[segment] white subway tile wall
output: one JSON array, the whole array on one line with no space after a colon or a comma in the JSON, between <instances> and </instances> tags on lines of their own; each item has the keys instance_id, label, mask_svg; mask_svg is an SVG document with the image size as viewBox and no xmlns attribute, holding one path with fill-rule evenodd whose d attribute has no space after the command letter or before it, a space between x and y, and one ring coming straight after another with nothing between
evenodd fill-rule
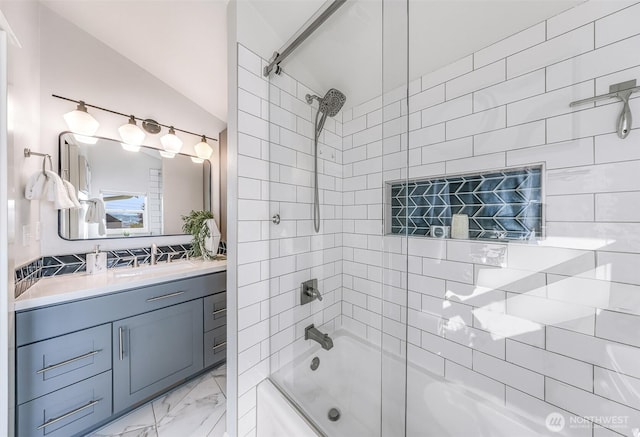
<instances>
[{"instance_id":1,"label":"white subway tile wall","mask_svg":"<svg viewBox=\"0 0 640 437\"><path fill-rule=\"evenodd\" d=\"M341 315L342 287L342 182L343 166L341 114L327 121L319 142L319 179L321 211L321 234L313 232L313 111L303 98L311 90L285 74L273 77L270 82L261 75L265 61L240 44L238 50L238 197L238 301L239 435L255 435L255 389L260 381L312 345L304 340L304 328L312 323L322 330L333 332ZM301 281L317 277L324 301L300 307L299 289ZM358 122L362 124L362 132L356 139L356 144L367 144L369 137L380 131L380 122L369 130L382 115L378 114L359 115ZM271 220L273 214L280 214L281 222L276 226ZM362 213L354 209L349 214L356 218ZM379 105L376 101L369 103L372 108Z\"/></svg>"},{"instance_id":2,"label":"white subway tile wall","mask_svg":"<svg viewBox=\"0 0 640 437\"><path fill-rule=\"evenodd\" d=\"M345 110L328 124L321 138L320 174L322 234L313 234L311 217L312 179L312 114L303 99L307 89L287 75L273 78L271 90L257 68L264 62L240 46L240 228L240 363L246 434L254 433L255 383L305 349L303 327L312 322L329 330L344 328L398 354L405 354L412 363L515 409L541 424L550 412L589 417L581 427L567 430L567 435L586 436L632 435L640 425L640 212L640 128L635 128L627 140L619 140L614 132L621 105L615 101L570 108L569 102L607 92L609 83L640 78L640 4L636 1L589 1L421 78L411 84L408 102L406 88L397 89ZM546 236L537 243L488 243L383 235L384 181L490 170L535 164L544 164ZM326 300L320 305L296 306L299 281L318 276ZM625 426L600 420L605 417L627 417ZM269 217L279 211L283 222L275 228ZM632 111L640 114L640 99L632 99Z\"/></svg>"}]
</instances>

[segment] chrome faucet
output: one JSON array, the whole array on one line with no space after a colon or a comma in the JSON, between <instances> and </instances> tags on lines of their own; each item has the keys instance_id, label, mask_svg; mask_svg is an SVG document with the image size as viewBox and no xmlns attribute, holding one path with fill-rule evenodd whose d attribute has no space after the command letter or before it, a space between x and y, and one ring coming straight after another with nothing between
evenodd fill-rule
<instances>
[{"instance_id":1,"label":"chrome faucet","mask_svg":"<svg viewBox=\"0 0 640 437\"><path fill-rule=\"evenodd\" d=\"M317 342L321 345L324 350L330 350L333 346L333 342L331 338L330 338L328 334L324 334L317 329L313 324L311 324L305 328L305 340L309 340L309 339L313 340Z\"/></svg>"},{"instance_id":2,"label":"chrome faucet","mask_svg":"<svg viewBox=\"0 0 640 437\"><path fill-rule=\"evenodd\" d=\"M150 264L152 265L156 265L157 263L157 259L158 247L156 243L153 243L151 247L151 255Z\"/></svg>"}]
</instances>

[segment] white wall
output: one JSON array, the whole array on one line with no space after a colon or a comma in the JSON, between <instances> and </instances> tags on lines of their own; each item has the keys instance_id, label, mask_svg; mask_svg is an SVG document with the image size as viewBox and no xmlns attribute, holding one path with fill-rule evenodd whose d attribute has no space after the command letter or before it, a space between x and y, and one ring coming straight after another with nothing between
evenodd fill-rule
<instances>
[{"instance_id":1,"label":"white wall","mask_svg":"<svg viewBox=\"0 0 640 437\"><path fill-rule=\"evenodd\" d=\"M15 265L18 266L40 256L41 252L40 245L36 240L35 224L37 223L40 212L39 204L24 199L24 185L28 177L41 166L41 161L34 159L26 160L23 155L23 149L29 147L35 150L41 145L39 126L41 117L40 110L40 37L37 24L39 19L38 4L33 2L2 1L0 6L21 44L21 48L10 43L8 68L9 94L9 135L10 161L13 175L10 181L10 192L15 201L15 224L10 231L15 238L12 252L15 256ZM28 236L23 240L23 229L25 225Z\"/></svg>"},{"instance_id":2,"label":"white wall","mask_svg":"<svg viewBox=\"0 0 640 437\"><path fill-rule=\"evenodd\" d=\"M38 205L32 205L24 199L19 182L37 168L37 163L25 163L22 152L23 148L39 144L40 133L38 127L40 118L39 103L39 55L40 45L38 29L33 24L38 22L38 8L36 2L24 2L0 1L0 9L20 42L21 48L8 42L7 59L7 77L0 80L7 80L7 128L6 150L7 172L2 174L7 191L7 227L1 231L6 232L7 252L8 257L6 282L2 281L2 293L0 297L3 301L2 309L9 317L3 318L3 326L7 326L4 339L0 342L3 350L2 358L6 365L1 365L0 370L5 377L1 385L7 391L2 393L3 400L0 404L0 412L6 420L7 427L1 426L8 436L13 436L15 414L14 401L15 383L14 379L15 345L14 314L13 310L14 292L14 267L40 256L40 247L35 242L33 229L28 229L29 237L23 242L22 235L23 224L29 225L39 213Z\"/></svg>"},{"instance_id":3,"label":"white wall","mask_svg":"<svg viewBox=\"0 0 640 437\"><path fill-rule=\"evenodd\" d=\"M153 76L53 12L44 6L40 6L41 81L40 86L41 123L40 134L42 141L35 149L58 156L58 133L67 129L61 115L75 108L72 103L53 98L50 94L56 94L127 113L133 113L140 117L151 118L165 124L173 124L181 128L217 138L218 132L224 128L225 124ZM57 236L57 212L49 205L42 204L40 218L42 225L42 255L86 252L94 248L95 242L71 242L63 240ZM149 245L153 242L166 244L189 241L190 237L153 237L145 239L100 241L101 247L105 250ZM101 122L97 136L117 138L117 129L126 119L96 110L89 112ZM177 133L184 142L183 153L193 153L192 147L199 141L198 137ZM160 147L159 136L148 135L145 144L154 147ZM217 209L217 170L213 176L215 183L213 191ZM212 158L216 169L217 145ZM170 52L157 55L166 57L170 63ZM214 208L214 214L218 215L218 210Z\"/></svg>"}]
</instances>

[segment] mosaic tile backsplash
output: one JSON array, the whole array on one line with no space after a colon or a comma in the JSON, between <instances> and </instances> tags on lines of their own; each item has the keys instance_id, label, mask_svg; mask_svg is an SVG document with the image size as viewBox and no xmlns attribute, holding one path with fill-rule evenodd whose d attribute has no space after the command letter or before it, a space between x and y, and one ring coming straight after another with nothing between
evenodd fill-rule
<instances>
[{"instance_id":1,"label":"mosaic tile backsplash","mask_svg":"<svg viewBox=\"0 0 640 437\"><path fill-rule=\"evenodd\" d=\"M82 273L86 271L86 254L77 254L46 256L16 269L14 274L15 286L15 298L23 293L40 279L46 277L77 273ZM132 249L107 251L107 268L114 268L130 266L133 264L133 257L137 257L140 265L150 263L150 247ZM191 246L190 244L180 245L158 246L158 262L166 262L169 256L174 260L184 259ZM218 250L218 255L226 255L226 243L221 241Z\"/></svg>"},{"instance_id":2,"label":"mosaic tile backsplash","mask_svg":"<svg viewBox=\"0 0 640 437\"><path fill-rule=\"evenodd\" d=\"M391 185L391 234L429 235L431 225L451 226L452 214L465 214L469 216L469 238L528 239L542 234L542 206L541 191L542 167L537 167L492 172L405 182Z\"/></svg>"}]
</instances>

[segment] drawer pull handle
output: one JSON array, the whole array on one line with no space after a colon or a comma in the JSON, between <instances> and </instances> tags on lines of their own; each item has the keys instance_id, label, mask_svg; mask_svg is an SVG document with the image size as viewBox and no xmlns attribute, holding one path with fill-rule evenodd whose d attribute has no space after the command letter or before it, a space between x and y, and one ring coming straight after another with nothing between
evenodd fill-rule
<instances>
[{"instance_id":1,"label":"drawer pull handle","mask_svg":"<svg viewBox=\"0 0 640 437\"><path fill-rule=\"evenodd\" d=\"M74 410L57 417L49 420L36 428L38 431L46 427L54 424L69 417L78 413L95 405L99 403L103 399L97 399L86 404Z\"/></svg>"},{"instance_id":2,"label":"drawer pull handle","mask_svg":"<svg viewBox=\"0 0 640 437\"><path fill-rule=\"evenodd\" d=\"M214 346L213 347L212 349L215 351L217 349L221 347L226 346L227 342L226 341L224 342Z\"/></svg>"},{"instance_id":3,"label":"drawer pull handle","mask_svg":"<svg viewBox=\"0 0 640 437\"><path fill-rule=\"evenodd\" d=\"M165 295L160 296L147 299L146 301L149 302L151 302L168 298L174 297L186 293L183 291L178 291L180 292L176 292Z\"/></svg>"},{"instance_id":4,"label":"drawer pull handle","mask_svg":"<svg viewBox=\"0 0 640 437\"><path fill-rule=\"evenodd\" d=\"M121 362L124 358L123 338L123 335L124 331L123 327L119 327L118 329L119 337L119 359Z\"/></svg>"},{"instance_id":5,"label":"drawer pull handle","mask_svg":"<svg viewBox=\"0 0 640 437\"><path fill-rule=\"evenodd\" d=\"M103 350L95 350L97 351L92 351L82 355L67 360L41 369L36 371L36 374L41 374L72 363L92 356L97 354Z\"/></svg>"},{"instance_id":6,"label":"drawer pull handle","mask_svg":"<svg viewBox=\"0 0 640 437\"><path fill-rule=\"evenodd\" d=\"M218 314L226 312L228 310L225 308L221 309L220 309L213 312L212 315L214 315L214 316Z\"/></svg>"}]
</instances>

